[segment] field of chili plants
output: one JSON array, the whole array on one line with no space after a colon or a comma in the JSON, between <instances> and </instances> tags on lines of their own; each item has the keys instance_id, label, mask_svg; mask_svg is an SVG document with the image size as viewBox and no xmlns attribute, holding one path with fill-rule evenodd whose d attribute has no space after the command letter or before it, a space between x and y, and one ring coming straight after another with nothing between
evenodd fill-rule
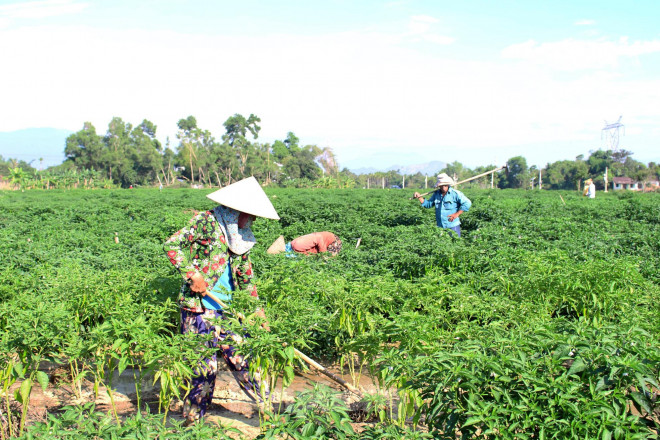
<instances>
[{"instance_id":1,"label":"field of chili plants","mask_svg":"<svg viewBox=\"0 0 660 440\"><path fill-rule=\"evenodd\" d=\"M462 216L463 238L435 227L434 213L407 199L410 193L399 190L266 189L282 221L258 219L253 227L258 243L252 255L261 304L265 306L272 331L242 322L252 336L240 348L273 385L287 386L305 365L294 356L293 346L325 365L339 367L349 381L373 380L375 388L362 399L368 423L356 428L344 396L326 387L310 387L277 416L261 419L261 438L374 438L635 439L657 438L660 425L660 194L607 193L590 200L571 192L495 190L466 191L474 206ZM175 300L181 281L162 252L162 243L197 211L214 207L204 190L139 190L8 191L0 193L0 251L3 261L0 284L0 417L3 437L82 438L92 434L105 438L236 438L240 433L206 424L185 428L167 412L185 393L184 383L201 355L198 339L179 335ZM107 413L89 404L53 410L44 421L29 420L30 395L52 386L53 378L46 364L67 372L59 382L82 397L84 383L105 394L110 403ZM289 240L305 233L333 230L345 243L339 257L267 255L265 249L281 234ZM135 376L135 414L118 414L114 404L116 376L128 370ZM158 388L157 404L141 401L144 380ZM238 297L234 306L248 315L255 306L254 299Z\"/></svg>"}]
</instances>

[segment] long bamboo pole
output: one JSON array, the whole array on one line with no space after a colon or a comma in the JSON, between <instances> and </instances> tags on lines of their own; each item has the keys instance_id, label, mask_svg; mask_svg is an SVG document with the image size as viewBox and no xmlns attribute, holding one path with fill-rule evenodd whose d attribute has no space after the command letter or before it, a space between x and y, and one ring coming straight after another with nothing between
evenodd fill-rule
<instances>
[{"instance_id":1,"label":"long bamboo pole","mask_svg":"<svg viewBox=\"0 0 660 440\"><path fill-rule=\"evenodd\" d=\"M489 174L493 174L496 172L507 168L507 165L505 165L494 169L469 178L456 183L455 184L454 186L471 181ZM434 192L439 187L435 187L432 191L427 192L420 195L420 197L423 197ZM411 200L415 199L415 197L410 197L409 200Z\"/></svg>"}]
</instances>

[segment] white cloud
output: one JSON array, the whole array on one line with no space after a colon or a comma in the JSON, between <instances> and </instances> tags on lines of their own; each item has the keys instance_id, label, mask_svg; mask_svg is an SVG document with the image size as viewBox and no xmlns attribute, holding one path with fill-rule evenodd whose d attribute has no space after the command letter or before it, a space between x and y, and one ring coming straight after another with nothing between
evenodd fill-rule
<instances>
[{"instance_id":1,"label":"white cloud","mask_svg":"<svg viewBox=\"0 0 660 440\"><path fill-rule=\"evenodd\" d=\"M568 39L557 42L539 43L533 40L507 47L501 52L504 59L514 59L561 71L574 71L617 67L623 58L635 57L648 54L660 52L660 40L638 41L630 43L626 37L622 37L617 42L601 38L596 40L582 40Z\"/></svg>"},{"instance_id":2,"label":"white cloud","mask_svg":"<svg viewBox=\"0 0 660 440\"><path fill-rule=\"evenodd\" d=\"M436 18L431 16L425 15L416 15L411 17L411 21L421 22L428 23L436 23L440 21Z\"/></svg>"},{"instance_id":3,"label":"white cloud","mask_svg":"<svg viewBox=\"0 0 660 440\"><path fill-rule=\"evenodd\" d=\"M405 36L409 38L414 42L425 41L440 45L447 45L452 44L455 40L453 37L442 35L432 32L433 25L440 21L436 18L425 15L417 15L411 17L408 24L409 33Z\"/></svg>"},{"instance_id":4,"label":"white cloud","mask_svg":"<svg viewBox=\"0 0 660 440\"><path fill-rule=\"evenodd\" d=\"M454 158L469 164L471 152L489 149L502 152L502 148L538 142L591 142L590 147L598 145L602 120L624 114L624 122L659 120L660 78L628 81L615 71L590 71L579 77L558 81L553 72L536 61L545 51L556 52L554 45L530 42L508 51L520 63L463 61L431 55L400 43L404 37L372 33L352 32L316 36L272 35L255 38L185 34L166 31L116 30L81 27L39 27L0 31L0 53L7 68L0 70L0 131L41 126L80 130L84 121L91 121L102 134L113 115L135 124L146 118L158 125L158 135L174 137L177 120L194 114L200 126L220 136L224 120L233 113L256 114L262 118L261 141L282 138L292 130L306 143L316 142L333 148L341 161L349 161L367 153L390 150L409 151L443 160L450 148ZM652 52L654 44L618 42L614 44L627 54ZM492 162L490 155L482 160Z\"/></svg>"},{"instance_id":5,"label":"white cloud","mask_svg":"<svg viewBox=\"0 0 660 440\"><path fill-rule=\"evenodd\" d=\"M415 35L423 34L429 31L432 25L433 24L438 22L438 20L429 16L420 15L416 16L411 16L408 26L410 34Z\"/></svg>"},{"instance_id":6,"label":"white cloud","mask_svg":"<svg viewBox=\"0 0 660 440\"><path fill-rule=\"evenodd\" d=\"M424 36L424 39L430 42L441 45L449 45L455 42L455 38L452 37L433 34L428 35Z\"/></svg>"},{"instance_id":7,"label":"white cloud","mask_svg":"<svg viewBox=\"0 0 660 440\"><path fill-rule=\"evenodd\" d=\"M0 5L0 17L11 18L37 19L60 15L70 14L79 12L85 9L89 5L75 0L45 0L40 1L13 3L5 5Z\"/></svg>"},{"instance_id":8,"label":"white cloud","mask_svg":"<svg viewBox=\"0 0 660 440\"><path fill-rule=\"evenodd\" d=\"M595 25L595 20L589 19L581 19L583 20L579 20L574 23L577 26L588 26Z\"/></svg>"}]
</instances>

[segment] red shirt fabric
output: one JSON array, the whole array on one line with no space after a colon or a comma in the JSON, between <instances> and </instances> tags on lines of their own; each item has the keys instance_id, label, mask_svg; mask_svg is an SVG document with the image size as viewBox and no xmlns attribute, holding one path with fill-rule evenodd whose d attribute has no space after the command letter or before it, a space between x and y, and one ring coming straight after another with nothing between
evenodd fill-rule
<instances>
[{"instance_id":1,"label":"red shirt fabric","mask_svg":"<svg viewBox=\"0 0 660 440\"><path fill-rule=\"evenodd\" d=\"M332 232L325 231L323 232L317 232L298 237L291 242L292 249L296 252L305 254L327 252L328 245L334 242L337 238Z\"/></svg>"}]
</instances>

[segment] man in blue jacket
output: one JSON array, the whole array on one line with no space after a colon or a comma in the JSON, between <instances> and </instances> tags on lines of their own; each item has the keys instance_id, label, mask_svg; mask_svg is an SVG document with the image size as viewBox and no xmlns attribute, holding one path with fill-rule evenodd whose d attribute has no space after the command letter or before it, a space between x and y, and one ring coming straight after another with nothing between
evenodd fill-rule
<instances>
[{"instance_id":1,"label":"man in blue jacket","mask_svg":"<svg viewBox=\"0 0 660 440\"><path fill-rule=\"evenodd\" d=\"M450 187L455 184L453 179L445 173L441 173L437 177L436 185L437 189L427 201L416 191L413 196L418 199L424 208L428 208L435 207L436 224L439 227L450 229L456 232L460 238L461 232L459 216L464 212L468 211L472 203L463 193Z\"/></svg>"}]
</instances>

